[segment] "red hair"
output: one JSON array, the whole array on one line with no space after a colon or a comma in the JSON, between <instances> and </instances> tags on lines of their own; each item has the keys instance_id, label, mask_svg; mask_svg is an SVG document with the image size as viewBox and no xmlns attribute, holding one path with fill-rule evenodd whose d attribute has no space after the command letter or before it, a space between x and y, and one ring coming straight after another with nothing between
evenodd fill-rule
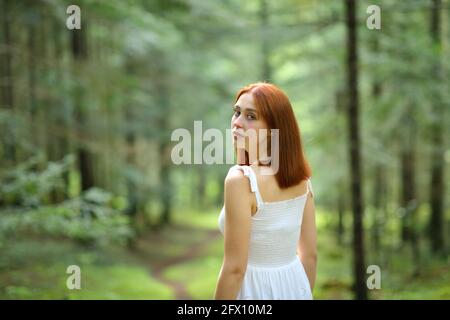
<instances>
[{"instance_id":1,"label":"red hair","mask_svg":"<svg viewBox=\"0 0 450 320\"><path fill-rule=\"evenodd\" d=\"M260 82L249 85L239 90L236 96L235 103L242 94L248 93L252 94L255 106L262 117L266 122L269 129L279 129L279 167L275 177L280 188L287 188L296 185L302 181L311 177L312 173L308 162L304 154L299 128L290 102L286 94L273 84ZM246 154L246 165L249 165L248 160L248 154Z\"/></svg>"}]
</instances>

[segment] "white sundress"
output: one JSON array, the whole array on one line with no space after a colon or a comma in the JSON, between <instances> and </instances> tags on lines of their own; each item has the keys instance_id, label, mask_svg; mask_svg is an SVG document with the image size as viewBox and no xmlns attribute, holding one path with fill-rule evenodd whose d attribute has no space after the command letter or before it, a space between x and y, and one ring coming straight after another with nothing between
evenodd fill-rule
<instances>
[{"instance_id":1,"label":"white sundress","mask_svg":"<svg viewBox=\"0 0 450 320\"><path fill-rule=\"evenodd\" d=\"M255 193L257 204L257 211L251 218L251 231L247 269L239 292L236 300L309 300L313 299L309 281L301 261L296 252L301 230L303 215L308 193L313 194L311 182L307 179L307 192L300 196L287 200L272 202L263 202L258 189L257 180L253 169L249 166L234 165L230 170L240 169L250 180L251 191ZM223 206L218 221L220 231L224 234L225 211Z\"/></svg>"}]
</instances>

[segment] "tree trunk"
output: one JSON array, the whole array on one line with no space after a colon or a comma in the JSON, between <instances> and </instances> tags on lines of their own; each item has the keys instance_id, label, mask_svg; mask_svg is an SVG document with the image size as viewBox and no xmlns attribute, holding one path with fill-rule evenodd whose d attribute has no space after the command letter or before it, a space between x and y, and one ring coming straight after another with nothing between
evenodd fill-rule
<instances>
[{"instance_id":1,"label":"tree trunk","mask_svg":"<svg viewBox=\"0 0 450 320\"><path fill-rule=\"evenodd\" d=\"M31 118L32 123L34 123L37 110L36 101L36 63L35 59L36 53L36 44L35 40L36 38L35 25L30 24L27 31L28 39L28 78L29 100L30 105L29 107L29 111ZM36 133L34 132L33 136L36 137L35 135Z\"/></svg>"},{"instance_id":2,"label":"tree trunk","mask_svg":"<svg viewBox=\"0 0 450 320\"><path fill-rule=\"evenodd\" d=\"M161 217L159 225L163 226L171 223L171 219L172 207L172 195L173 193L170 173L171 169L170 162L170 145L167 143L161 142L159 146L160 161L161 165L160 170L160 181L161 185L160 189L162 208Z\"/></svg>"},{"instance_id":3,"label":"tree trunk","mask_svg":"<svg viewBox=\"0 0 450 320\"><path fill-rule=\"evenodd\" d=\"M381 215L383 209L382 202L386 200L383 193L385 182L385 176L384 169L383 165L378 161L375 165L374 175L373 198L374 209L372 213L372 239L374 251L379 254L381 248L380 237L381 227L383 218ZM381 97L382 91L382 84L379 78L375 77L372 84L372 89L373 105L376 106L379 101ZM380 50L379 36L375 35L373 38L372 47L373 52L378 54Z\"/></svg>"},{"instance_id":4,"label":"tree trunk","mask_svg":"<svg viewBox=\"0 0 450 320\"><path fill-rule=\"evenodd\" d=\"M160 221L159 225L163 226L169 224L171 220L173 187L171 177L171 161L169 125L170 110L168 74L168 68L162 54L156 54L158 61L160 61L157 73L159 77L156 84L158 97L158 106L160 107L159 124L159 131L161 135L159 139L159 153L160 173L159 171L160 190L162 209Z\"/></svg>"},{"instance_id":5,"label":"tree trunk","mask_svg":"<svg viewBox=\"0 0 450 320\"><path fill-rule=\"evenodd\" d=\"M414 166L414 156L412 150L408 149L401 151L401 204L403 211L402 219L401 236L403 242L405 243L411 239L411 228L412 202L415 201L414 178L414 172L413 174Z\"/></svg>"},{"instance_id":6,"label":"tree trunk","mask_svg":"<svg viewBox=\"0 0 450 320\"><path fill-rule=\"evenodd\" d=\"M344 200L345 195L341 188L340 190L339 188L337 203L338 215L337 234L338 244L341 246L343 244L344 232L344 226L343 219L344 221L345 203L345 198Z\"/></svg>"},{"instance_id":7,"label":"tree trunk","mask_svg":"<svg viewBox=\"0 0 450 320\"><path fill-rule=\"evenodd\" d=\"M268 31L269 25L269 13L267 0L260 0L260 9L259 14L260 18L261 38L261 43L262 65L262 80L268 82L272 81L272 71L270 63L270 47Z\"/></svg>"},{"instance_id":8,"label":"tree trunk","mask_svg":"<svg viewBox=\"0 0 450 320\"><path fill-rule=\"evenodd\" d=\"M416 192L415 160L416 146L415 148L416 140L415 133L417 129L414 119L406 119L403 121L406 125L406 133L401 152L401 183L402 181L401 203L404 214L402 218L402 241L410 243L413 257L413 264L415 267L414 273L418 275L420 268L420 257L418 241L418 236L416 230L416 214L418 203Z\"/></svg>"},{"instance_id":9,"label":"tree trunk","mask_svg":"<svg viewBox=\"0 0 450 320\"><path fill-rule=\"evenodd\" d=\"M344 221L344 215L346 210L347 204L347 193L343 188L339 188L337 195L338 195L337 202L338 220L336 232L337 234L337 240L339 245L342 245L344 241L345 230ZM341 88L336 91L335 96L335 110L340 119L342 115L346 116L345 112L347 108L346 107L348 103L347 98L347 92ZM335 132L335 136L338 137L342 136L341 127L336 125ZM338 181L338 185L343 186L347 181L341 177Z\"/></svg>"},{"instance_id":10,"label":"tree trunk","mask_svg":"<svg viewBox=\"0 0 450 320\"><path fill-rule=\"evenodd\" d=\"M11 118L13 118L14 104L14 81L12 73L12 55L11 53L13 45L11 39L11 21L13 16L9 0L2 0L1 5L2 34L3 46L4 47L1 53L0 68L0 79L3 79L0 83L1 89L1 100L2 108L10 111ZM11 163L15 163L16 159L15 132L14 126L9 126L4 134L4 157L7 162Z\"/></svg>"},{"instance_id":11,"label":"tree trunk","mask_svg":"<svg viewBox=\"0 0 450 320\"><path fill-rule=\"evenodd\" d=\"M356 0L346 0L347 49L348 95L349 95L348 114L349 145L350 167L352 203L353 219L353 249L354 289L356 299L367 299L367 293L365 279L364 245L363 228L363 210L362 187L361 165L360 152L360 141L358 117L359 111L358 74L358 65L356 11Z\"/></svg>"},{"instance_id":12,"label":"tree trunk","mask_svg":"<svg viewBox=\"0 0 450 320\"><path fill-rule=\"evenodd\" d=\"M130 126L129 127L125 137L127 149L126 161L128 166L132 167L136 167L136 135L133 128L134 124L134 118L131 110L127 108L125 112L126 123ZM138 213L138 195L137 197L138 190L134 175L127 175L126 181L127 179L128 199L129 205L127 211L127 213L132 221L135 222L137 211Z\"/></svg>"},{"instance_id":13,"label":"tree trunk","mask_svg":"<svg viewBox=\"0 0 450 320\"><path fill-rule=\"evenodd\" d=\"M77 122L78 132L77 136L81 142L78 143L77 150L78 163L81 179L81 190L84 191L94 186L94 177L92 163L92 156L85 144L84 138L85 134L83 131L86 123L85 114L88 110L83 104L84 88L79 87L80 90L76 90L74 99L75 101L75 117ZM80 30L75 29L70 31L72 36L72 54L76 64L76 68L79 68L80 64L87 60L88 58L85 23Z\"/></svg>"},{"instance_id":14,"label":"tree trunk","mask_svg":"<svg viewBox=\"0 0 450 320\"><path fill-rule=\"evenodd\" d=\"M197 204L200 209L204 209L206 205L206 178L207 180L205 167L202 165L197 165L198 175L198 182L197 180L198 185L197 190L198 198L198 202Z\"/></svg>"},{"instance_id":15,"label":"tree trunk","mask_svg":"<svg viewBox=\"0 0 450 320\"><path fill-rule=\"evenodd\" d=\"M58 98L57 102L60 108L58 121L62 126L61 130L58 130L58 134L55 138L55 142L57 146L58 159L62 159L70 153L69 133L71 129L70 116L66 115L70 113L68 110L67 103L64 98ZM54 52L55 61L56 75L58 83L64 88L67 86L64 78L64 71L63 58L64 50L62 37L65 36L62 32L59 23L53 23L53 30ZM64 184L63 188L58 196L62 200L68 198L68 194L70 181L70 174L69 176L70 169L69 169L63 173L63 178Z\"/></svg>"},{"instance_id":16,"label":"tree trunk","mask_svg":"<svg viewBox=\"0 0 450 320\"><path fill-rule=\"evenodd\" d=\"M136 176L128 174L126 178L128 205L126 212L130 219L132 228L137 236L141 230L138 226L139 200L138 190L138 186L136 180ZM128 130L125 137L127 149L126 162L129 167L136 168L136 134L133 127L134 125L134 117L132 111L128 107L125 112L125 116L128 126ZM127 244L129 249L136 249L136 237L130 237Z\"/></svg>"},{"instance_id":17,"label":"tree trunk","mask_svg":"<svg viewBox=\"0 0 450 320\"><path fill-rule=\"evenodd\" d=\"M382 211L382 202L387 200L383 196L383 188L385 176L384 175L384 169L382 165L378 163L375 167L374 178L374 185L373 190L374 192L373 197L374 211L373 209L372 232L372 239L374 251L379 254L381 248L380 239L380 235L381 219L380 215Z\"/></svg>"},{"instance_id":18,"label":"tree trunk","mask_svg":"<svg viewBox=\"0 0 450 320\"><path fill-rule=\"evenodd\" d=\"M444 232L443 228L444 224L443 216L445 195L444 170L444 141L443 136L444 126L443 122L445 109L441 90L438 90L433 103L433 122L431 126L431 142L432 146L431 165L431 177L430 192L431 214L429 228L431 243L431 248L434 253L442 253L445 247L444 240ZM443 82L442 65L440 61L442 49L441 36L441 15L442 5L441 0L432 0L431 23L431 35L434 46L437 50L439 55L436 59L433 72L438 83Z\"/></svg>"}]
</instances>

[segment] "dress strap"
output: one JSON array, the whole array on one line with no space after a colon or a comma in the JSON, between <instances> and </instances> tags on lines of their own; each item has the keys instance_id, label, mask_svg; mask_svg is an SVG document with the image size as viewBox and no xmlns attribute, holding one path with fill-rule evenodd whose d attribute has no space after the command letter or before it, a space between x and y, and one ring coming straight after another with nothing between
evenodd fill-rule
<instances>
[{"instance_id":1,"label":"dress strap","mask_svg":"<svg viewBox=\"0 0 450 320\"><path fill-rule=\"evenodd\" d=\"M307 180L307 194L310 193L311 193L312 197L314 197L313 187L312 186L311 180L309 177Z\"/></svg>"},{"instance_id":2,"label":"dress strap","mask_svg":"<svg viewBox=\"0 0 450 320\"><path fill-rule=\"evenodd\" d=\"M255 195L257 203L258 208L263 205L263 201L259 191L256 176L253 170L250 166L244 166L236 165L236 168L241 169L243 172L245 176L249 178L251 190Z\"/></svg>"}]
</instances>

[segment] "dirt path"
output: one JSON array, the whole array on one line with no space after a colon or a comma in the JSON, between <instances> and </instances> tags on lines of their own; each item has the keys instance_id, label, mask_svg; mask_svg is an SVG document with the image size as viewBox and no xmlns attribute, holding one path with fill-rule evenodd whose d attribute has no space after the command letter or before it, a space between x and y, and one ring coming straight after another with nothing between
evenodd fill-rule
<instances>
[{"instance_id":1,"label":"dirt path","mask_svg":"<svg viewBox=\"0 0 450 320\"><path fill-rule=\"evenodd\" d=\"M164 251L164 247L168 245L169 240L162 234L154 233L154 232L144 235L140 238L136 254L145 263L146 267L150 269L152 275L155 279L168 286L174 291L176 300L193 300L184 285L179 282L168 279L164 276L165 270L178 264L184 263L202 256L205 248L213 241L220 237L220 232L217 230L207 230L189 227L176 226L168 232L183 232L202 235L199 239L188 244L188 248L178 255L171 256L158 259L151 259L154 255L152 251L148 248L148 244L153 244L150 248L154 247L154 243L158 243L157 247L160 253Z\"/></svg>"}]
</instances>

